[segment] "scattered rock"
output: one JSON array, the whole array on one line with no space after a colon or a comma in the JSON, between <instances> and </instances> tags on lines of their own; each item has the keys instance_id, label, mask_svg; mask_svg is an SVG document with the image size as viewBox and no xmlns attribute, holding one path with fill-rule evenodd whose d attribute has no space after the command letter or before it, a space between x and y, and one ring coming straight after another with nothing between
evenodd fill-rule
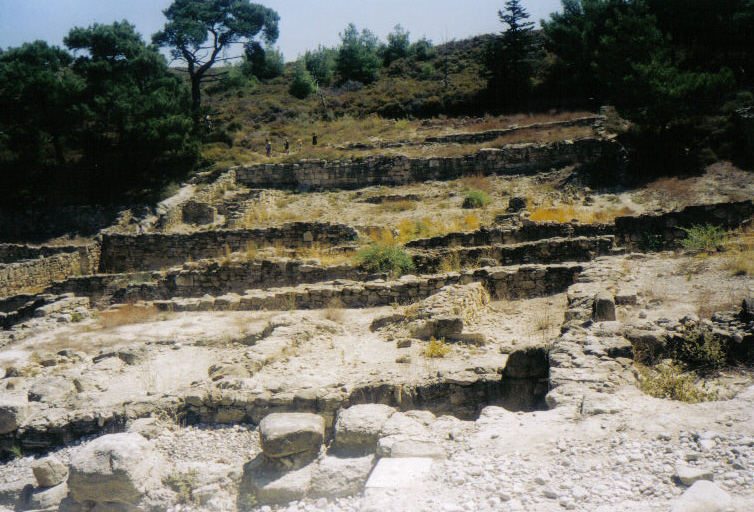
<instances>
[{"instance_id":1,"label":"scattered rock","mask_svg":"<svg viewBox=\"0 0 754 512\"><path fill-rule=\"evenodd\" d=\"M67 483L63 482L53 487L46 487L34 490L28 497L26 505L27 509L36 510L56 509L68 495L69 491Z\"/></svg>"},{"instance_id":2,"label":"scattered rock","mask_svg":"<svg viewBox=\"0 0 754 512\"><path fill-rule=\"evenodd\" d=\"M374 451L383 427L389 418L395 413L395 409L386 405L378 404L359 404L339 411L335 425L333 447L338 450L352 450L367 453Z\"/></svg>"},{"instance_id":3,"label":"scattered rock","mask_svg":"<svg viewBox=\"0 0 754 512\"><path fill-rule=\"evenodd\" d=\"M87 501L98 502L137 503L148 489L159 486L165 467L165 462L149 443L141 435L130 433L106 435L96 439L72 455L68 483L72 498L80 504Z\"/></svg>"},{"instance_id":4,"label":"scattered rock","mask_svg":"<svg viewBox=\"0 0 754 512\"><path fill-rule=\"evenodd\" d=\"M713 472L707 469L689 466L684 464L678 464L676 468L675 478L684 485L689 486L700 480L706 480L713 481Z\"/></svg>"},{"instance_id":5,"label":"scattered rock","mask_svg":"<svg viewBox=\"0 0 754 512\"><path fill-rule=\"evenodd\" d=\"M37 482L40 487L53 487L63 482L68 477L68 468L57 458L53 456L49 456L34 462L32 466L32 471Z\"/></svg>"},{"instance_id":6,"label":"scattered rock","mask_svg":"<svg viewBox=\"0 0 754 512\"><path fill-rule=\"evenodd\" d=\"M29 406L27 398L20 395L9 395L3 392L3 396L0 396L0 434L5 434L14 431L23 423L27 416L29 411Z\"/></svg>"},{"instance_id":7,"label":"scattered rock","mask_svg":"<svg viewBox=\"0 0 754 512\"><path fill-rule=\"evenodd\" d=\"M361 492L374 464L374 455L369 455L364 457L352 458L345 458L326 456L320 459L312 474L310 496L315 497L325 497L329 498L353 495Z\"/></svg>"},{"instance_id":8,"label":"scattered rock","mask_svg":"<svg viewBox=\"0 0 754 512\"><path fill-rule=\"evenodd\" d=\"M724 512L732 506L732 499L726 492L720 489L713 483L706 480L699 480L686 490L672 505L671 512Z\"/></svg>"},{"instance_id":9,"label":"scattered rock","mask_svg":"<svg viewBox=\"0 0 754 512\"><path fill-rule=\"evenodd\" d=\"M261 505L286 503L304 498L308 494L311 484L314 463L305 466L292 471L288 471L269 465L264 458L258 457L244 466L244 475L239 489L242 499L248 503Z\"/></svg>"},{"instance_id":10,"label":"scattered rock","mask_svg":"<svg viewBox=\"0 0 754 512\"><path fill-rule=\"evenodd\" d=\"M264 417L259 426L260 438L263 451L266 456L272 458L279 458L306 452L318 453L324 440L324 417L309 413L274 413Z\"/></svg>"},{"instance_id":11,"label":"scattered rock","mask_svg":"<svg viewBox=\"0 0 754 512\"><path fill-rule=\"evenodd\" d=\"M514 196L509 199L509 203L506 211L512 213L521 211L525 209L527 205L527 201L525 197Z\"/></svg>"}]
</instances>

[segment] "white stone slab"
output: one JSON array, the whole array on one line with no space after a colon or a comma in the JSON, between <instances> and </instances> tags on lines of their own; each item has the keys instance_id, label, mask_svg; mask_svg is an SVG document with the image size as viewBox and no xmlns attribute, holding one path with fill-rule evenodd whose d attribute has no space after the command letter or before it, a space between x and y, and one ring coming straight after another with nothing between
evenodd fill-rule
<instances>
[{"instance_id":1,"label":"white stone slab","mask_svg":"<svg viewBox=\"0 0 754 512\"><path fill-rule=\"evenodd\" d=\"M431 458L416 457L406 457L404 458L384 458L380 459L371 474L366 484L366 489L400 489L416 487L422 485L429 474L433 461Z\"/></svg>"}]
</instances>

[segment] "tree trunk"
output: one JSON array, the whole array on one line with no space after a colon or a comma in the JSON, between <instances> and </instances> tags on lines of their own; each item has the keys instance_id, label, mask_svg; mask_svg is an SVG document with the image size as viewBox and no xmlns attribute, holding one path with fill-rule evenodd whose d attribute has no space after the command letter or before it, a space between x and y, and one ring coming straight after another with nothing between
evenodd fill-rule
<instances>
[{"instance_id":1,"label":"tree trunk","mask_svg":"<svg viewBox=\"0 0 754 512\"><path fill-rule=\"evenodd\" d=\"M199 134L201 121L200 117L201 103L201 96L200 85L201 77L192 73L191 80L192 108L192 117L194 125L194 131Z\"/></svg>"}]
</instances>

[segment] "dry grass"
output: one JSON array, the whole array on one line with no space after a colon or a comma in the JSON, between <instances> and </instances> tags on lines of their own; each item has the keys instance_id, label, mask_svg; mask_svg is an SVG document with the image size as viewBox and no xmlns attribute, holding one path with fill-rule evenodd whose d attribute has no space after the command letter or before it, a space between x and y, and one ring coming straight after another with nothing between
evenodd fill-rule
<instances>
[{"instance_id":1,"label":"dry grass","mask_svg":"<svg viewBox=\"0 0 754 512\"><path fill-rule=\"evenodd\" d=\"M580 207L576 207L572 205L560 205L562 206L542 207L538 207L531 212L530 219L533 221L552 221L564 223L574 220L583 223L606 223L611 222L617 217L631 215L636 213L628 207L599 209Z\"/></svg>"},{"instance_id":2,"label":"dry grass","mask_svg":"<svg viewBox=\"0 0 754 512\"><path fill-rule=\"evenodd\" d=\"M471 213L444 219L438 216L432 217L424 217L420 219L404 219L398 222L394 229L373 229L368 234L371 240L381 245L391 246L402 245L412 240L442 235L453 232L478 230L483 221L478 214Z\"/></svg>"},{"instance_id":3,"label":"dry grass","mask_svg":"<svg viewBox=\"0 0 754 512\"><path fill-rule=\"evenodd\" d=\"M324 266L331 266L344 264L351 261L355 253L353 250L341 250L322 247L319 243L315 243L310 246L299 248L293 251L293 257L297 259L315 259L319 260L320 264Z\"/></svg>"},{"instance_id":4,"label":"dry grass","mask_svg":"<svg viewBox=\"0 0 754 512\"><path fill-rule=\"evenodd\" d=\"M383 202L377 205L377 210L382 213L391 213L408 211L417 209L417 202L410 200L401 200L399 201L391 201Z\"/></svg>"},{"instance_id":5,"label":"dry grass","mask_svg":"<svg viewBox=\"0 0 754 512\"><path fill-rule=\"evenodd\" d=\"M451 348L445 341L444 339L436 340L432 337L422 353L427 358L433 359L434 358L442 358L450 352Z\"/></svg>"},{"instance_id":6,"label":"dry grass","mask_svg":"<svg viewBox=\"0 0 754 512\"><path fill-rule=\"evenodd\" d=\"M488 194L493 192L493 185L491 181L488 177L481 175L476 175L474 176L467 176L461 179L460 183L464 191L465 190L480 190Z\"/></svg>"},{"instance_id":7,"label":"dry grass","mask_svg":"<svg viewBox=\"0 0 754 512\"><path fill-rule=\"evenodd\" d=\"M157 318L159 311L155 306L138 306L131 304L126 304L117 309L109 311L104 311L98 314L97 322L101 328L107 329L125 325L144 323L153 321Z\"/></svg>"},{"instance_id":8,"label":"dry grass","mask_svg":"<svg viewBox=\"0 0 754 512\"><path fill-rule=\"evenodd\" d=\"M323 313L323 317L329 320L333 321L337 323L342 323L344 319L344 304L339 298L335 297L329 301L326 308Z\"/></svg>"},{"instance_id":9,"label":"dry grass","mask_svg":"<svg viewBox=\"0 0 754 512\"><path fill-rule=\"evenodd\" d=\"M731 233L726 247L727 251L725 258L724 268L734 276L754 276L754 227L748 227Z\"/></svg>"}]
</instances>

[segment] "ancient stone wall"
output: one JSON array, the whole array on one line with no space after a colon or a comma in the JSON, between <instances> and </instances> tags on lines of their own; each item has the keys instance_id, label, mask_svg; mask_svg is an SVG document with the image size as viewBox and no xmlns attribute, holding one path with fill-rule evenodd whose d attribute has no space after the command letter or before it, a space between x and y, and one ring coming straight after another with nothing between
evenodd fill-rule
<instances>
[{"instance_id":1,"label":"ancient stone wall","mask_svg":"<svg viewBox=\"0 0 754 512\"><path fill-rule=\"evenodd\" d=\"M494 260L496 264L505 265L539 263L553 263L567 261L589 261L596 256L608 254L613 249L614 241L614 236L603 236L601 237L553 238L510 245L497 244L484 246L468 247L463 246L442 250L435 250L418 252L413 255L417 269L423 273L435 272L439 270L450 261L461 266L473 266L486 259Z\"/></svg>"},{"instance_id":2,"label":"ancient stone wall","mask_svg":"<svg viewBox=\"0 0 754 512\"><path fill-rule=\"evenodd\" d=\"M507 135L524 130L538 130L565 127L582 126L592 126L605 120L603 116L588 116L565 121L559 121L544 123L540 123L504 129L489 130L475 133L464 133L427 137L424 141L425 144L431 144L435 143L446 144L450 143L469 144L480 143L490 141L502 136Z\"/></svg>"},{"instance_id":3,"label":"ancient stone wall","mask_svg":"<svg viewBox=\"0 0 754 512\"><path fill-rule=\"evenodd\" d=\"M0 297L7 297L29 289L42 288L50 285L55 281L62 280L70 276L82 274L82 259L79 252L65 253L3 265L0 265Z\"/></svg>"},{"instance_id":4,"label":"ancient stone wall","mask_svg":"<svg viewBox=\"0 0 754 512\"><path fill-rule=\"evenodd\" d=\"M519 144L507 146L503 149L483 149L471 155L453 157L413 158L401 156L384 156L345 161L302 160L298 163L286 164L266 164L235 168L237 183L253 188L269 188L311 190L334 189L354 189L377 185L394 186L429 180L449 180L465 175L531 173L571 164L594 162L615 156L616 166L619 152L619 144L604 139L586 138L573 141L565 141L546 144Z\"/></svg>"},{"instance_id":5,"label":"ancient stone wall","mask_svg":"<svg viewBox=\"0 0 754 512\"><path fill-rule=\"evenodd\" d=\"M678 245L679 240L686 238L686 233L682 228L688 228L695 225L704 225L709 224L719 226L728 229L737 227L754 217L754 200L737 202L690 206L682 210L659 214L650 214L632 217L619 217L615 219L615 227L616 237L619 243L629 246L642 248L646 245L653 243L666 247L674 247ZM653 240L648 240L653 237L660 237Z\"/></svg>"},{"instance_id":6,"label":"ancient stone wall","mask_svg":"<svg viewBox=\"0 0 754 512\"><path fill-rule=\"evenodd\" d=\"M144 234L140 235L102 234L102 253L99 269L102 273L123 272L136 269L146 270L181 264L190 259L195 260L218 257L226 253L247 250L251 244L257 247L268 246L301 247L313 244L329 246L356 240L357 232L349 226L326 223L308 223L300 222L264 229L222 230L204 231L187 234Z\"/></svg>"},{"instance_id":7,"label":"ancient stone wall","mask_svg":"<svg viewBox=\"0 0 754 512\"><path fill-rule=\"evenodd\" d=\"M557 265L528 265L504 267L491 267L425 276L408 275L392 281L378 280L366 282L340 281L300 285L295 287L248 290L244 295L228 294L219 297L181 298L153 302L159 309L174 311L251 310L319 309L329 307L336 301L346 307L352 308L371 307L414 302L439 292L446 285L481 282L495 298L521 298L550 295L561 292L574 281L582 267L576 264Z\"/></svg>"},{"instance_id":8,"label":"ancient stone wall","mask_svg":"<svg viewBox=\"0 0 754 512\"><path fill-rule=\"evenodd\" d=\"M427 249L459 246L468 247L501 244L514 244L559 237L563 238L583 236L605 236L614 234L614 226L607 224L590 224L524 221L522 226L515 228L506 228L497 226L483 227L478 230L469 232L456 232L434 237L414 240L407 243L405 247L415 249Z\"/></svg>"}]
</instances>

